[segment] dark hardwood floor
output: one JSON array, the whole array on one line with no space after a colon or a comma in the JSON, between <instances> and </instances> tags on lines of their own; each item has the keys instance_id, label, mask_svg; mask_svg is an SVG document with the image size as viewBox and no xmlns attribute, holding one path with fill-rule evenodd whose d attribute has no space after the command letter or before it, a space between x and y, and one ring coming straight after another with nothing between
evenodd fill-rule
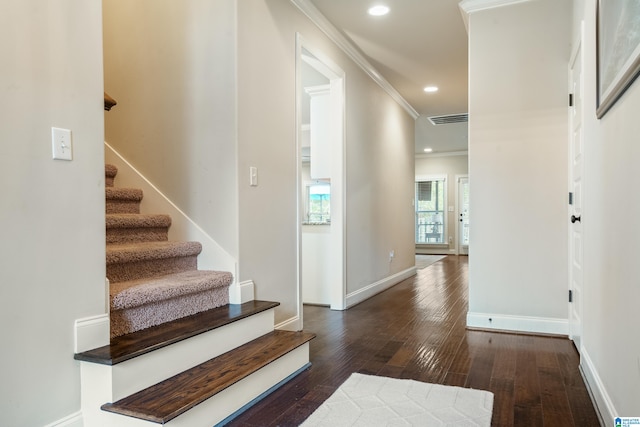
<instances>
[{"instance_id":1,"label":"dark hardwood floor","mask_svg":"<svg viewBox=\"0 0 640 427\"><path fill-rule=\"evenodd\" d=\"M304 330L317 334L310 347L311 367L252 407L229 424L236 427L275 426L298 426L354 372L415 380L488 390L494 392L493 426L599 426L599 421L578 369L579 357L571 341L564 338L509 334L465 329L467 307L468 257L449 256L390 289L346 311L332 311L324 307L304 306Z\"/></svg>"}]
</instances>

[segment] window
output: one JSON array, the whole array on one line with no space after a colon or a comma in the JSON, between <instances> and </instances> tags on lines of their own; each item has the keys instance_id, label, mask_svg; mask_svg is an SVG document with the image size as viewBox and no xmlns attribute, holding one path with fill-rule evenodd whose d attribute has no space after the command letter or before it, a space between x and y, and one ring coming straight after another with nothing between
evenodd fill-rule
<instances>
[{"instance_id":1,"label":"window","mask_svg":"<svg viewBox=\"0 0 640 427\"><path fill-rule=\"evenodd\" d=\"M306 219L305 223L310 224L330 224L330 183L318 183L316 184L308 184L307 187Z\"/></svg>"},{"instance_id":2,"label":"window","mask_svg":"<svg viewBox=\"0 0 640 427\"><path fill-rule=\"evenodd\" d=\"M445 178L438 178L436 179L417 179L416 182L415 229L415 240L417 244L445 244L445 220L446 216L445 211Z\"/></svg>"}]
</instances>

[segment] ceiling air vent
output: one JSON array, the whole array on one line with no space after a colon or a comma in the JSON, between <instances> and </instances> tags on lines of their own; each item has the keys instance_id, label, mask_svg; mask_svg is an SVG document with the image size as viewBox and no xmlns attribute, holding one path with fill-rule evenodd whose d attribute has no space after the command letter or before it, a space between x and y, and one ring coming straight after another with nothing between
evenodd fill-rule
<instances>
[{"instance_id":1,"label":"ceiling air vent","mask_svg":"<svg viewBox=\"0 0 640 427\"><path fill-rule=\"evenodd\" d=\"M468 113L462 113L460 114L455 114L427 117L433 125L438 125L458 123L463 123L468 122Z\"/></svg>"}]
</instances>

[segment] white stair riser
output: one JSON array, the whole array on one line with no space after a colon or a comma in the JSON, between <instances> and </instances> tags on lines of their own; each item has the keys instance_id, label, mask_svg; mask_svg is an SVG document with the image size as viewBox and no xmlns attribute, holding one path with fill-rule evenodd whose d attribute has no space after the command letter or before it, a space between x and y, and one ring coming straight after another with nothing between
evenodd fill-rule
<instances>
[{"instance_id":1,"label":"white stair riser","mask_svg":"<svg viewBox=\"0 0 640 427\"><path fill-rule=\"evenodd\" d=\"M244 406L307 365L309 360L309 344L305 343L287 354L205 401L169 422L170 427L211 427L221 422ZM99 410L88 414L85 410L85 427L146 427L159 426L155 423Z\"/></svg>"},{"instance_id":2,"label":"white stair riser","mask_svg":"<svg viewBox=\"0 0 640 427\"><path fill-rule=\"evenodd\" d=\"M126 361L113 366L82 362L83 365L90 364L93 369L82 370L82 390L91 393L94 387L109 389L108 400L102 401L100 405L118 400L141 390L235 348L272 331L274 323L274 310L270 309L243 319L238 320L223 327L206 332L163 348Z\"/></svg>"}]
</instances>

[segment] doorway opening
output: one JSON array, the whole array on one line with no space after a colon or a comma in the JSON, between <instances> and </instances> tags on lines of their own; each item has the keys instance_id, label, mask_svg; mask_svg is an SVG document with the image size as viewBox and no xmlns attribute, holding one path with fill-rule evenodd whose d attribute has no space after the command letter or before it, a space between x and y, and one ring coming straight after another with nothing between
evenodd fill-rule
<instances>
[{"instance_id":1,"label":"doorway opening","mask_svg":"<svg viewBox=\"0 0 640 427\"><path fill-rule=\"evenodd\" d=\"M346 309L344 204L344 72L319 50L306 41L301 35L297 33L296 42L297 147L298 180L297 184L298 204L297 226L298 230L298 290L300 309L302 315L302 304L324 305L336 310Z\"/></svg>"}]
</instances>

